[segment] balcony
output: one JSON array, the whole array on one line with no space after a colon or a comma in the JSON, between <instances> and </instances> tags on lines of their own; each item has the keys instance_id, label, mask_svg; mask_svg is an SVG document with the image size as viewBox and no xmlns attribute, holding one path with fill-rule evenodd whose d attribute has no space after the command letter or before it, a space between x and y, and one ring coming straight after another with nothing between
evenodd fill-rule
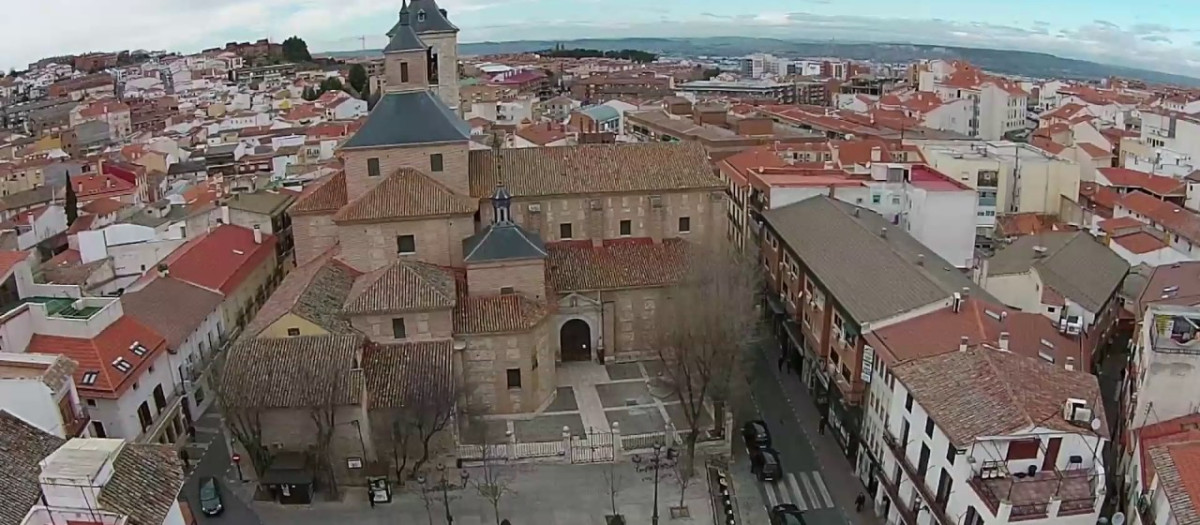
<instances>
[{"instance_id":1,"label":"balcony","mask_svg":"<svg viewBox=\"0 0 1200 525\"><path fill-rule=\"evenodd\" d=\"M1031 475L1009 475L1003 461L983 462L982 468L970 479L970 484L993 513L998 514L1003 504L1011 505L1010 521L1015 521L1046 518L1053 514L1059 517L1091 514L1097 512L1098 488L1103 485L1100 472L1089 469L1065 471L1042 471ZM1054 508L1053 502L1058 502L1057 509Z\"/></svg>"},{"instance_id":2,"label":"balcony","mask_svg":"<svg viewBox=\"0 0 1200 525\"><path fill-rule=\"evenodd\" d=\"M180 411L185 392L181 385L175 385L166 398L163 406L154 417L153 422L149 425L138 439L139 443L151 443L162 442L161 438L172 425ZM177 433L170 441L177 442Z\"/></svg>"},{"instance_id":3,"label":"balcony","mask_svg":"<svg viewBox=\"0 0 1200 525\"><path fill-rule=\"evenodd\" d=\"M889 499L900 515L905 525L917 525L917 515L911 510L900 496L898 480L892 480L888 479L886 474L880 471L878 477L880 484L884 489L887 494Z\"/></svg>"},{"instance_id":4,"label":"balcony","mask_svg":"<svg viewBox=\"0 0 1200 525\"><path fill-rule=\"evenodd\" d=\"M946 513L942 505L937 503L937 499L926 483L923 475L918 474L917 469L909 461L904 446L897 442L897 438L893 436L890 430L886 429L883 435L885 444L892 452L901 468L913 483L921 497L922 501L927 502L926 507L936 519L939 525L957 525L956 521L952 519Z\"/></svg>"},{"instance_id":5,"label":"balcony","mask_svg":"<svg viewBox=\"0 0 1200 525\"><path fill-rule=\"evenodd\" d=\"M90 416L85 407L75 407L72 414L63 413L64 433L67 438L78 437L87 429L90 422Z\"/></svg>"}]
</instances>

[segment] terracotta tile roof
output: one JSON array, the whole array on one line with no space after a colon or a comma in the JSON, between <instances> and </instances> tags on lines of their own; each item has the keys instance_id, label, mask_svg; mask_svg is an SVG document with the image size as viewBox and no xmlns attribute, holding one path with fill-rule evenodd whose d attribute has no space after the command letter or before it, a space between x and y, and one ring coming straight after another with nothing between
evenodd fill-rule
<instances>
[{"instance_id":1,"label":"terracotta tile roof","mask_svg":"<svg viewBox=\"0 0 1200 525\"><path fill-rule=\"evenodd\" d=\"M74 379L80 394L89 397L115 399L120 397L167 346L164 337L130 316L124 315L91 339L34 334L28 346L27 352L62 355L70 358L78 363ZM112 364L120 358L132 365L126 373L119 370ZM131 348L138 342L149 351L139 357ZM92 384L84 382L84 376L90 373L98 374Z\"/></svg>"},{"instance_id":2,"label":"terracotta tile roof","mask_svg":"<svg viewBox=\"0 0 1200 525\"><path fill-rule=\"evenodd\" d=\"M1109 182L1108 186L1124 188L1138 188L1150 193L1162 196L1183 196L1186 192L1186 184L1179 179L1147 173L1130 169L1109 167L1107 168L1098 168L1097 172Z\"/></svg>"},{"instance_id":3,"label":"terracotta tile roof","mask_svg":"<svg viewBox=\"0 0 1200 525\"><path fill-rule=\"evenodd\" d=\"M1161 446L1174 443L1200 442L1200 414L1189 414L1184 416L1134 429L1133 432L1140 446L1142 482L1142 486L1149 486L1156 471L1155 465L1150 456L1150 451Z\"/></svg>"},{"instance_id":4,"label":"terracotta tile roof","mask_svg":"<svg viewBox=\"0 0 1200 525\"><path fill-rule=\"evenodd\" d=\"M334 220L338 222L354 222L385 221L403 218L426 217L474 214L478 209L478 203L467 197L458 195L426 175L410 168L401 168L361 196L348 204L335 214Z\"/></svg>"},{"instance_id":5,"label":"terracotta tile roof","mask_svg":"<svg viewBox=\"0 0 1200 525\"><path fill-rule=\"evenodd\" d=\"M1109 219L1099 222L1097 225L1100 229L1110 235L1115 236L1128 230L1139 230L1146 226L1145 224L1131 216L1124 216L1124 217Z\"/></svg>"},{"instance_id":6,"label":"terracotta tile roof","mask_svg":"<svg viewBox=\"0 0 1200 525\"><path fill-rule=\"evenodd\" d=\"M345 175L342 170L325 179L305 188L301 196L297 198L289 209L290 215L323 214L334 213L347 203L347 193Z\"/></svg>"},{"instance_id":7,"label":"terracotta tile roof","mask_svg":"<svg viewBox=\"0 0 1200 525\"><path fill-rule=\"evenodd\" d=\"M111 198L101 198L90 201L79 208L84 212L96 215L105 215L114 213L127 206L127 204Z\"/></svg>"},{"instance_id":8,"label":"terracotta tile roof","mask_svg":"<svg viewBox=\"0 0 1200 525\"><path fill-rule=\"evenodd\" d=\"M1109 211L1109 217L1121 196L1117 192L1108 187L1101 186L1094 182L1080 182L1079 193L1081 201L1090 202Z\"/></svg>"},{"instance_id":9,"label":"terracotta tile roof","mask_svg":"<svg viewBox=\"0 0 1200 525\"><path fill-rule=\"evenodd\" d=\"M1151 461L1158 476L1158 484L1165 491L1169 504L1171 517L1180 525L1195 525L1200 523L1200 462L1200 439L1185 442L1165 444L1152 448L1149 453Z\"/></svg>"},{"instance_id":10,"label":"terracotta tile roof","mask_svg":"<svg viewBox=\"0 0 1200 525\"><path fill-rule=\"evenodd\" d=\"M520 332L527 331L535 327L547 317L549 312L546 302L520 294L488 296L466 296L460 297L454 312L454 333L459 334L478 334Z\"/></svg>"},{"instance_id":11,"label":"terracotta tile roof","mask_svg":"<svg viewBox=\"0 0 1200 525\"><path fill-rule=\"evenodd\" d=\"M1036 136L1031 139L1032 145L1053 155L1058 155L1065 151L1066 146L1055 142L1047 137Z\"/></svg>"},{"instance_id":12,"label":"terracotta tile roof","mask_svg":"<svg viewBox=\"0 0 1200 525\"><path fill-rule=\"evenodd\" d=\"M31 507L38 503L41 492L39 477L41 471L40 462L52 453L66 441L41 430L7 411L0 410L0 464L5 465L0 471L0 525L20 525Z\"/></svg>"},{"instance_id":13,"label":"terracotta tile roof","mask_svg":"<svg viewBox=\"0 0 1200 525\"><path fill-rule=\"evenodd\" d=\"M83 215L78 217L68 228L66 232L68 236L77 233L90 230L95 223L97 215Z\"/></svg>"},{"instance_id":14,"label":"terracotta tile roof","mask_svg":"<svg viewBox=\"0 0 1200 525\"><path fill-rule=\"evenodd\" d=\"M1056 231L1062 229L1068 229L1066 225L1059 222L1057 216L1032 212L1000 216L996 218L996 230L1000 237L1013 237L1038 234L1049 231Z\"/></svg>"},{"instance_id":15,"label":"terracotta tile roof","mask_svg":"<svg viewBox=\"0 0 1200 525\"><path fill-rule=\"evenodd\" d=\"M100 491L98 501L102 509L130 516L129 524L162 524L176 502L184 482L183 466L175 449L170 445L126 443L113 463L113 475Z\"/></svg>"},{"instance_id":16,"label":"terracotta tile roof","mask_svg":"<svg viewBox=\"0 0 1200 525\"><path fill-rule=\"evenodd\" d=\"M999 337L1002 332L1009 332L1009 352L1033 358L1045 359L1042 355L1052 357L1056 366L1065 367L1069 357L1077 370L1086 371L1090 368L1090 348L1079 341L1058 333L1053 321L1038 313L1025 312L985 301L975 297L969 297L957 313L948 307L873 331L866 335L868 343L893 366L907 362L958 351L962 336L967 337L970 348L986 345L994 349L1000 348Z\"/></svg>"},{"instance_id":17,"label":"terracotta tile roof","mask_svg":"<svg viewBox=\"0 0 1200 525\"><path fill-rule=\"evenodd\" d=\"M229 350L224 367L223 378L230 387L227 394L233 406L248 406L264 408L287 408L317 406L331 400L340 405L360 403L365 381L360 367L365 338L360 335L323 335L280 338L262 338L242 340Z\"/></svg>"},{"instance_id":18,"label":"terracotta tile roof","mask_svg":"<svg viewBox=\"0 0 1200 525\"><path fill-rule=\"evenodd\" d=\"M1139 190L1134 190L1119 198L1118 205L1149 220L1154 222L1164 229L1194 243L1200 244L1200 216L1173 203L1160 200Z\"/></svg>"},{"instance_id":19,"label":"terracotta tile roof","mask_svg":"<svg viewBox=\"0 0 1200 525\"><path fill-rule=\"evenodd\" d=\"M344 313L350 315L444 309L454 308L456 296L455 275L449 269L414 261L398 261L390 265L360 276L354 281L343 308Z\"/></svg>"},{"instance_id":20,"label":"terracotta tile roof","mask_svg":"<svg viewBox=\"0 0 1200 525\"><path fill-rule=\"evenodd\" d=\"M564 125L547 122L545 123L536 123L518 129L515 134L519 137L537 145L542 146L565 139L570 136L570 131Z\"/></svg>"},{"instance_id":21,"label":"terracotta tile roof","mask_svg":"<svg viewBox=\"0 0 1200 525\"><path fill-rule=\"evenodd\" d=\"M514 197L631 192L672 191L695 189L719 190L722 186L709 163L703 146L693 142L680 143L595 144L546 148L523 148L501 150L501 172L497 174L494 153L490 150L470 151L469 168L471 195L477 198L489 197L501 179Z\"/></svg>"},{"instance_id":22,"label":"terracotta tile roof","mask_svg":"<svg viewBox=\"0 0 1200 525\"><path fill-rule=\"evenodd\" d=\"M1146 232L1140 231L1119 236L1113 238L1113 242L1121 246L1132 253L1139 254L1147 253L1167 247L1167 244L1158 238Z\"/></svg>"},{"instance_id":23,"label":"terracotta tile roof","mask_svg":"<svg viewBox=\"0 0 1200 525\"><path fill-rule=\"evenodd\" d=\"M546 244L550 255L547 264L547 283L550 288L560 293L567 292L662 286L675 283L682 279L686 270L687 242L679 239L669 239L657 244L649 239L606 240L601 247L594 247L590 241L566 241Z\"/></svg>"},{"instance_id":24,"label":"terracotta tile roof","mask_svg":"<svg viewBox=\"0 0 1200 525\"><path fill-rule=\"evenodd\" d=\"M324 254L290 272L246 327L244 332L249 336L255 336L286 314L291 313L307 320L334 334L351 334L356 332L341 315L341 308L359 272L332 258L337 252L336 246Z\"/></svg>"},{"instance_id":25,"label":"terracotta tile roof","mask_svg":"<svg viewBox=\"0 0 1200 525\"><path fill-rule=\"evenodd\" d=\"M1076 426L1062 418L1063 405L1068 398L1085 399L1101 424L1098 434L1104 437L1108 434L1097 378L1084 371L1069 371L1038 358L1032 358L985 348L970 348L965 351L955 351L898 365L891 368L897 380L903 383L924 409L957 447L964 448L978 437L1006 435L1038 427L1067 432L1092 433L1089 428Z\"/></svg>"},{"instance_id":26,"label":"terracotta tile roof","mask_svg":"<svg viewBox=\"0 0 1200 525\"><path fill-rule=\"evenodd\" d=\"M1105 158L1113 156L1112 152L1088 142L1078 142L1076 145L1089 156L1094 159L1099 158Z\"/></svg>"},{"instance_id":27,"label":"terracotta tile roof","mask_svg":"<svg viewBox=\"0 0 1200 525\"><path fill-rule=\"evenodd\" d=\"M1152 304L1184 305L1189 306L1200 304L1200 261L1186 261L1167 265L1154 267L1148 278L1144 288L1140 292L1137 298L1137 311L1142 312Z\"/></svg>"},{"instance_id":28,"label":"terracotta tile roof","mask_svg":"<svg viewBox=\"0 0 1200 525\"><path fill-rule=\"evenodd\" d=\"M125 294L120 298L125 315L130 315L165 337L169 348L175 351L202 325L209 316L218 310L224 298L219 294L174 278L157 278L140 290Z\"/></svg>"},{"instance_id":29,"label":"terracotta tile roof","mask_svg":"<svg viewBox=\"0 0 1200 525\"><path fill-rule=\"evenodd\" d=\"M114 174L104 173L94 174L72 176L70 179L78 197L83 198L99 196L122 195L130 194L136 191L136 185Z\"/></svg>"},{"instance_id":30,"label":"terracotta tile roof","mask_svg":"<svg viewBox=\"0 0 1200 525\"><path fill-rule=\"evenodd\" d=\"M221 225L209 232L179 247L164 260L172 277L215 291L228 296L238 288L245 279L274 256L276 240L274 235L264 234L262 244L255 244L252 229L234 225Z\"/></svg>"},{"instance_id":31,"label":"terracotta tile roof","mask_svg":"<svg viewBox=\"0 0 1200 525\"><path fill-rule=\"evenodd\" d=\"M370 408L414 408L427 407L434 409L453 406L455 393L453 367L453 340L413 342L384 345L370 344L364 352L364 368Z\"/></svg>"},{"instance_id":32,"label":"terracotta tile roof","mask_svg":"<svg viewBox=\"0 0 1200 525\"><path fill-rule=\"evenodd\" d=\"M0 250L0 278L8 275L20 262L29 260L30 256L30 252L26 251L16 251Z\"/></svg>"},{"instance_id":33,"label":"terracotta tile roof","mask_svg":"<svg viewBox=\"0 0 1200 525\"><path fill-rule=\"evenodd\" d=\"M41 267L42 278L47 284L86 285L90 277L110 262L112 258L106 258L86 263L60 263L52 265L48 262ZM64 254L74 251L68 249Z\"/></svg>"},{"instance_id":34,"label":"terracotta tile roof","mask_svg":"<svg viewBox=\"0 0 1200 525\"><path fill-rule=\"evenodd\" d=\"M1076 114L1085 109L1085 106L1075 103L1068 103L1041 115L1041 119L1068 119L1073 118Z\"/></svg>"}]
</instances>

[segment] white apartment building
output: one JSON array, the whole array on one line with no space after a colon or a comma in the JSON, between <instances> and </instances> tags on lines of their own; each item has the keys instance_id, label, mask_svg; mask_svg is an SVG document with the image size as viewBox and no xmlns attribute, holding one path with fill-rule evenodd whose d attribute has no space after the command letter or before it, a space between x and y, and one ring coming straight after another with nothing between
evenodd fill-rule
<instances>
[{"instance_id":1,"label":"white apartment building","mask_svg":"<svg viewBox=\"0 0 1200 525\"><path fill-rule=\"evenodd\" d=\"M1141 110L1141 133L1140 140L1155 149L1166 149L1190 159L1200 157L1200 117L1152 110Z\"/></svg>"},{"instance_id":2,"label":"white apartment building","mask_svg":"<svg viewBox=\"0 0 1200 525\"><path fill-rule=\"evenodd\" d=\"M38 487L41 497L21 521L21 525L54 525L77 523L101 525L187 525L177 497L184 481L182 468L172 449L163 446L133 444L117 439L76 439L68 441L39 462Z\"/></svg>"},{"instance_id":3,"label":"white apartment building","mask_svg":"<svg viewBox=\"0 0 1200 525\"><path fill-rule=\"evenodd\" d=\"M0 410L13 414L46 433L62 438L87 436L89 419L87 410L83 406L72 378L78 364L64 356L0 352Z\"/></svg>"},{"instance_id":4,"label":"white apartment building","mask_svg":"<svg viewBox=\"0 0 1200 525\"><path fill-rule=\"evenodd\" d=\"M1145 149L1145 154L1132 148L1123 148L1123 167L1142 172L1178 178L1183 178L1195 172L1197 168L1190 155L1184 154L1165 147L1155 148L1136 148L1140 150ZM1188 207L1194 209L1200 209L1192 206ZM1138 145L1146 145L1144 142Z\"/></svg>"},{"instance_id":5,"label":"white apartment building","mask_svg":"<svg viewBox=\"0 0 1200 525\"><path fill-rule=\"evenodd\" d=\"M1122 509L1127 517L1127 522L1133 525L1169 525L1195 522L1189 518L1198 514L1196 502L1200 495L1195 485L1196 478L1193 466L1200 460L1200 440L1195 431L1200 422L1200 414L1190 414L1149 425L1131 432L1131 446L1127 456L1128 462L1124 471L1126 508Z\"/></svg>"},{"instance_id":6,"label":"white apartment building","mask_svg":"<svg viewBox=\"0 0 1200 525\"><path fill-rule=\"evenodd\" d=\"M1034 357L1010 353L1006 349L962 344L958 350L889 367L880 361L871 373L867 442L880 461L876 475L883 490L876 493L875 508L891 524L920 525L975 525L1020 522L1027 525L1092 525L1097 521L1104 498L1106 471L1101 454L1108 437L1098 383L1094 376Z\"/></svg>"},{"instance_id":7,"label":"white apartment building","mask_svg":"<svg viewBox=\"0 0 1200 525\"><path fill-rule=\"evenodd\" d=\"M1197 401L1200 397L1200 382L1194 372L1200 365L1200 340L1196 337L1200 331L1200 309L1190 305L1155 304L1148 307L1142 315L1139 334L1135 337L1130 372L1126 374L1126 406L1127 430L1134 430L1152 424L1196 413ZM1162 298L1163 303L1169 302L1180 291L1180 286L1172 285L1156 290L1147 290L1146 295L1153 299Z\"/></svg>"},{"instance_id":8,"label":"white apartment building","mask_svg":"<svg viewBox=\"0 0 1200 525\"><path fill-rule=\"evenodd\" d=\"M959 61L932 60L921 65L917 75L919 90L935 93L943 100L970 100L972 107L972 118L969 122L967 135L985 140L1000 140L1010 133L1028 128L1026 114L1029 95L1016 83L1005 78L984 74L972 65Z\"/></svg>"},{"instance_id":9,"label":"white apartment building","mask_svg":"<svg viewBox=\"0 0 1200 525\"><path fill-rule=\"evenodd\" d=\"M980 141L913 141L921 150L930 166L977 191L978 195L977 220L976 224L979 234L988 235L994 228L996 214L1033 212L1059 215L1063 198L1075 201L1078 196L1081 171L1078 164L1049 154L1027 144L1005 141L984 142Z\"/></svg>"},{"instance_id":10,"label":"white apartment building","mask_svg":"<svg viewBox=\"0 0 1200 525\"><path fill-rule=\"evenodd\" d=\"M522 96L504 100L494 101L484 101L472 103L465 116L467 120L478 117L486 119L496 124L517 125L526 120L532 121L535 98L531 96Z\"/></svg>"}]
</instances>

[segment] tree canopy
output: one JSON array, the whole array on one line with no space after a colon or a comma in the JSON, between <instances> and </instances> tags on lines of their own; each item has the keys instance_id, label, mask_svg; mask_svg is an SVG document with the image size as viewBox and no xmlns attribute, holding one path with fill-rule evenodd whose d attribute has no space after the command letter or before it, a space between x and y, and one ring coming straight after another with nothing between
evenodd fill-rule
<instances>
[{"instance_id":1,"label":"tree canopy","mask_svg":"<svg viewBox=\"0 0 1200 525\"><path fill-rule=\"evenodd\" d=\"M539 52L541 56L571 58L594 58L598 57L631 60L636 63L649 63L654 61L659 57L656 54L639 50L627 49L616 51L604 51L593 49L587 49L578 48L574 49L559 49L547 50Z\"/></svg>"},{"instance_id":2,"label":"tree canopy","mask_svg":"<svg viewBox=\"0 0 1200 525\"><path fill-rule=\"evenodd\" d=\"M311 62L312 58L305 41L297 36L293 36L286 39L282 42L282 50L284 58L290 62Z\"/></svg>"},{"instance_id":3,"label":"tree canopy","mask_svg":"<svg viewBox=\"0 0 1200 525\"><path fill-rule=\"evenodd\" d=\"M367 87L369 79L365 67L361 64L355 64L351 66L348 75L348 83L358 93L364 93Z\"/></svg>"}]
</instances>

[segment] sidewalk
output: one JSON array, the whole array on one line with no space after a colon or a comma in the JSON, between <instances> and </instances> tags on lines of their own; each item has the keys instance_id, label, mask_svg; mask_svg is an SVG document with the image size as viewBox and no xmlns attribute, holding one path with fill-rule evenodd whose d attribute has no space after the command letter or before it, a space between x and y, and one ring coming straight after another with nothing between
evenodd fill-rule
<instances>
[{"instance_id":1,"label":"sidewalk","mask_svg":"<svg viewBox=\"0 0 1200 525\"><path fill-rule=\"evenodd\" d=\"M818 423L820 416L807 390L796 374L786 372L787 368L782 372L770 362L767 367L775 380L781 387L807 441L811 445L829 489L830 494L850 525L884 525L884 520L871 513L869 502L862 512L854 512L854 500L861 493L865 493L866 489L855 473L854 468L831 435L822 435L818 433ZM776 358L778 354L768 350L759 359L767 360Z\"/></svg>"}]
</instances>

